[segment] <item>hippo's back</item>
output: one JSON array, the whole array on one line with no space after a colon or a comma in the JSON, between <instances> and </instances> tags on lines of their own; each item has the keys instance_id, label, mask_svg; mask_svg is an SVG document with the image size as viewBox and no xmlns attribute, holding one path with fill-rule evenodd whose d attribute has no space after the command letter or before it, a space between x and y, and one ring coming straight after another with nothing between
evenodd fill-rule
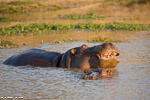
<instances>
[{"instance_id":1,"label":"hippo's back","mask_svg":"<svg viewBox=\"0 0 150 100\"><path fill-rule=\"evenodd\" d=\"M9 58L5 61L4 60L4 64L8 65L21 66L29 65L36 66L42 66L46 67L51 66L52 62L53 62L54 58L60 55L60 53L54 52L49 52L44 50L38 49L30 49L28 50L27 50L23 52L16 55L14 55Z\"/></svg>"}]
</instances>

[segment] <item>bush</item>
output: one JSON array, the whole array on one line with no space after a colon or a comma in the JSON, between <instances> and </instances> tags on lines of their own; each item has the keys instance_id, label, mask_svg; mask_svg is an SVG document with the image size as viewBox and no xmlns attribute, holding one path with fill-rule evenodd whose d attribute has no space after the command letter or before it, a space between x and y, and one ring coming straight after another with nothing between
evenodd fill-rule
<instances>
[{"instance_id":1,"label":"bush","mask_svg":"<svg viewBox=\"0 0 150 100\"><path fill-rule=\"evenodd\" d=\"M15 47L17 47L17 45L12 41L1 40L0 43L0 49L9 49Z\"/></svg>"}]
</instances>

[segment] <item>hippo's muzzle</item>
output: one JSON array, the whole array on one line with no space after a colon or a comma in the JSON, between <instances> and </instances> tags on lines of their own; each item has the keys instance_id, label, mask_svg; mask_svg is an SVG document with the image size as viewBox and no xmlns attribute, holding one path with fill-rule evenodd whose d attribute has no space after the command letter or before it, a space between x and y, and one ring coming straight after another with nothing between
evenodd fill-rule
<instances>
[{"instance_id":1,"label":"hippo's muzzle","mask_svg":"<svg viewBox=\"0 0 150 100\"><path fill-rule=\"evenodd\" d=\"M116 56L119 56L119 51L118 50L113 44L109 43L104 43L106 44L102 44L102 45L97 47L96 49L97 53L96 55L98 58L98 62L97 65L98 63L98 68L114 68L119 62L116 58Z\"/></svg>"},{"instance_id":2,"label":"hippo's muzzle","mask_svg":"<svg viewBox=\"0 0 150 100\"><path fill-rule=\"evenodd\" d=\"M105 60L103 59L99 60L98 68L115 68L115 66L120 62L116 59L112 58L110 59Z\"/></svg>"}]
</instances>

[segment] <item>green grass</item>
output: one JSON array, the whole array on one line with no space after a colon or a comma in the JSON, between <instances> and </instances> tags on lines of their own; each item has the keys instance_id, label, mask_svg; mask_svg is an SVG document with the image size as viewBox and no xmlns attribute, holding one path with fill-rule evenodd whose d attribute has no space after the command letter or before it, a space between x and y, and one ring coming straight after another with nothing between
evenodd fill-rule
<instances>
[{"instance_id":1,"label":"green grass","mask_svg":"<svg viewBox=\"0 0 150 100\"><path fill-rule=\"evenodd\" d=\"M16 47L19 47L12 41L1 40L0 43L0 49L8 49Z\"/></svg>"},{"instance_id":2,"label":"green grass","mask_svg":"<svg viewBox=\"0 0 150 100\"><path fill-rule=\"evenodd\" d=\"M54 41L55 44L65 43L68 42L72 42L73 41L72 38L68 38L70 39L64 39L60 41Z\"/></svg>"},{"instance_id":3,"label":"green grass","mask_svg":"<svg viewBox=\"0 0 150 100\"><path fill-rule=\"evenodd\" d=\"M121 4L125 3L126 5L127 6L131 6L135 4L143 5L149 3L150 3L150 0L108 0L105 2L119 2Z\"/></svg>"},{"instance_id":4,"label":"green grass","mask_svg":"<svg viewBox=\"0 0 150 100\"><path fill-rule=\"evenodd\" d=\"M64 7L58 4L52 4L48 6L51 6L53 10L58 10L67 8L65 7Z\"/></svg>"},{"instance_id":5,"label":"green grass","mask_svg":"<svg viewBox=\"0 0 150 100\"><path fill-rule=\"evenodd\" d=\"M45 9L47 11L54 11L64 9L65 9L67 8L62 6L58 4L55 4L45 5L35 2L25 1L21 1L17 0L19 1L14 1L8 2L10 3L0 1L0 22L4 22L8 23L9 22L22 21L26 22L24 21L34 20L36 20L32 18L34 17L31 17L31 19L27 19L26 16L30 15L32 16L32 13L37 13L37 12L41 13L41 10L39 9Z\"/></svg>"},{"instance_id":6,"label":"green grass","mask_svg":"<svg viewBox=\"0 0 150 100\"><path fill-rule=\"evenodd\" d=\"M91 14L81 15L75 14L65 15L60 18L65 19L75 20L86 19L97 19L98 17L98 19L102 18L102 19L107 17L111 17L109 16L100 15L96 15L93 13L89 13Z\"/></svg>"},{"instance_id":7,"label":"green grass","mask_svg":"<svg viewBox=\"0 0 150 100\"><path fill-rule=\"evenodd\" d=\"M10 17L2 15L0 15L0 22L7 22L11 20Z\"/></svg>"},{"instance_id":8,"label":"green grass","mask_svg":"<svg viewBox=\"0 0 150 100\"><path fill-rule=\"evenodd\" d=\"M57 33L66 32L70 30L76 30L74 29L81 30L85 29L96 30L109 30L116 31L120 30L137 31L150 30L150 25L142 24L135 24L119 23L114 23L98 24L94 23L78 24L56 24L52 23L46 24L47 23L39 24L35 23L37 24L26 25L28 26L18 24L14 26L4 28L0 28L0 35L4 36L21 35L34 34L34 35L38 34L49 33Z\"/></svg>"},{"instance_id":9,"label":"green grass","mask_svg":"<svg viewBox=\"0 0 150 100\"><path fill-rule=\"evenodd\" d=\"M23 13L36 12L33 10L38 9L35 11L39 11L39 7L40 8L44 9L43 8L46 10L51 11L49 10L53 11L67 8L62 6L58 4L56 4L44 5L37 2L23 1L19 1L19 0L17 1L12 1L8 3L6 2L1 2L0 0L0 14L10 14Z\"/></svg>"},{"instance_id":10,"label":"green grass","mask_svg":"<svg viewBox=\"0 0 150 100\"><path fill-rule=\"evenodd\" d=\"M123 17L123 20L126 21L136 20L140 20L140 17L128 17L127 16Z\"/></svg>"},{"instance_id":11,"label":"green grass","mask_svg":"<svg viewBox=\"0 0 150 100\"><path fill-rule=\"evenodd\" d=\"M29 2L28 2L14 1L9 3L4 2L0 2L0 13L3 14L10 13L8 14L13 13L24 12L28 11L26 10L28 9L29 12L29 8L31 8L29 5L33 4ZM28 8L26 8L25 6L28 5Z\"/></svg>"},{"instance_id":12,"label":"green grass","mask_svg":"<svg viewBox=\"0 0 150 100\"><path fill-rule=\"evenodd\" d=\"M150 3L150 0L128 0L128 1L126 6L131 6L135 4L144 5L148 3Z\"/></svg>"},{"instance_id":13,"label":"green grass","mask_svg":"<svg viewBox=\"0 0 150 100\"><path fill-rule=\"evenodd\" d=\"M91 43L96 42L108 42L106 43L111 42L118 42L119 43L123 41L119 40L112 40L107 37L103 38L100 36L93 38L90 40L86 40L89 42L93 42Z\"/></svg>"},{"instance_id":14,"label":"green grass","mask_svg":"<svg viewBox=\"0 0 150 100\"><path fill-rule=\"evenodd\" d=\"M29 2L25 1L27 2L23 1L13 1L7 4L10 5L16 5L16 6L20 5L18 6L23 5L27 5L31 3L32 2Z\"/></svg>"},{"instance_id":15,"label":"green grass","mask_svg":"<svg viewBox=\"0 0 150 100\"><path fill-rule=\"evenodd\" d=\"M5 14L9 14L12 15L10 14L23 13L28 13L33 11L33 9L42 8L46 7L45 6L41 4L37 3L35 3L27 1L13 1L8 3L6 2L0 2L0 14L7 15Z\"/></svg>"}]
</instances>

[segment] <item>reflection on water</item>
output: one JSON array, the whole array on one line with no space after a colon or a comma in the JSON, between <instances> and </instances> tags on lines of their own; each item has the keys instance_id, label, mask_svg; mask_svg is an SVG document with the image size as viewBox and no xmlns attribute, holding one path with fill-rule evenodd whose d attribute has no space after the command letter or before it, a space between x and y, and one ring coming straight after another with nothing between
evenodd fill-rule
<instances>
[{"instance_id":1,"label":"reflection on water","mask_svg":"<svg viewBox=\"0 0 150 100\"><path fill-rule=\"evenodd\" d=\"M58 68L32 68L29 66L22 66L18 67L3 65L2 62L10 56L31 48L39 48L47 50L52 51L64 52L69 49L83 44L88 44L86 45L91 46L96 45L100 43L90 43L76 42L52 45L48 44L40 44L32 46L26 46L21 48L8 50L2 49L0 51L0 97L22 97L25 99L42 99L77 100L96 100L100 99L109 100L149 100L150 96L150 48L150 34L144 33L138 33L130 36L130 34L128 38L125 34L122 34L122 37L126 37L131 42L127 43L118 43L116 44L122 54L118 58L120 61L116 68L118 73L115 73L112 77L104 79L96 80L82 80L81 77L82 70L76 69L70 70Z\"/></svg>"}]
</instances>

